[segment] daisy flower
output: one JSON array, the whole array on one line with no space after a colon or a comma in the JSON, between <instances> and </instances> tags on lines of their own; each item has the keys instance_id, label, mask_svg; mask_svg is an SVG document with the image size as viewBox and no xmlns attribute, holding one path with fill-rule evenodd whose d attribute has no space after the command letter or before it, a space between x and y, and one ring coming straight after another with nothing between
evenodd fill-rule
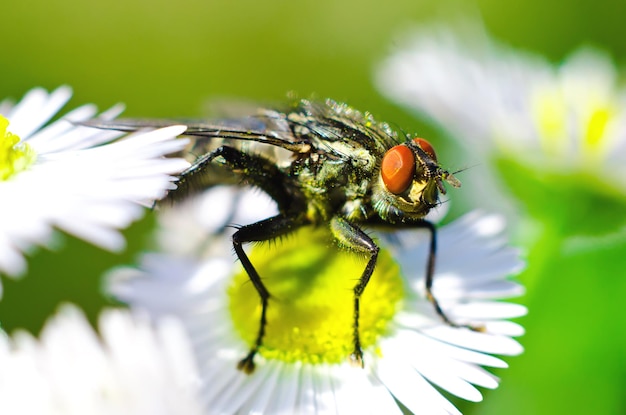
<instances>
[{"instance_id":1,"label":"daisy flower","mask_svg":"<svg viewBox=\"0 0 626 415\"><path fill-rule=\"evenodd\" d=\"M177 316L184 324L192 340L201 375L206 414L372 413L403 414L399 404L414 413L460 413L441 391L475 402L483 398L477 387L496 388L499 380L482 367L506 368L506 362L492 355L518 355L523 349L512 337L523 334L522 326L506 320L526 313L524 306L498 301L522 294L522 287L507 278L523 268L518 251L507 246L503 234L504 221L498 216L472 213L440 229L434 293L448 316L457 323L484 327L482 332L445 325L425 298L423 278L429 237L417 231L395 232L397 243L381 251L376 270L361 300L360 333L364 354L364 368L353 366L348 358L353 349L352 329L353 307L352 289L365 264L362 258L336 248L328 231L305 228L278 243L250 247L250 258L272 294L264 342L255 360L256 368L250 376L236 369L238 361L246 355L257 334L260 315L260 299L244 271L233 260L227 237L210 237L201 250L186 249L144 255L138 268L114 269L108 277L108 291L135 309L146 311L154 317ZM264 195L216 188L207 192L206 199L192 200L167 213L162 222L165 231L174 239L184 220L194 222L196 228L224 234L224 222L239 224L244 217L253 221L270 215L273 208ZM217 209L215 222L207 205Z\"/></svg>"},{"instance_id":2,"label":"daisy flower","mask_svg":"<svg viewBox=\"0 0 626 415\"><path fill-rule=\"evenodd\" d=\"M481 156L497 151L528 164L557 172L583 171L626 188L626 117L624 101L626 91L618 86L616 70L610 59L600 51L586 48L576 51L559 65L554 65L537 56L507 48L491 40L476 26L468 33L457 33L441 28L430 27L405 36L400 45L378 68L376 80L383 94L431 119L473 153Z\"/></svg>"},{"instance_id":3,"label":"daisy flower","mask_svg":"<svg viewBox=\"0 0 626 415\"><path fill-rule=\"evenodd\" d=\"M99 320L100 337L93 330L82 313L75 306L65 305L44 327L39 340L24 332L19 332L10 337L0 334L0 414L63 414L67 415L102 414L201 414L201 405L197 395L199 383L191 346L181 325L173 319L162 320L155 326L151 325L146 316L133 315L126 311L108 310L103 312Z\"/></svg>"},{"instance_id":4,"label":"daisy flower","mask_svg":"<svg viewBox=\"0 0 626 415\"><path fill-rule=\"evenodd\" d=\"M182 126L175 126L159 130L128 135L78 126L72 123L86 121L98 114L94 105L84 105L69 112L56 121L50 121L71 97L71 89L64 86L49 93L41 88L32 89L15 105L7 100L0 102L0 198L2 205L0 217L0 273L19 275L27 269L24 254L35 245L48 245L51 241L54 227L108 250L120 251L126 243L118 230L126 227L144 213L141 205L149 205L174 186L174 175L189 166L183 159L162 157L182 149L187 141L174 138L186 129ZM117 106L98 115L106 120L117 116L122 108Z\"/></svg>"}]
</instances>

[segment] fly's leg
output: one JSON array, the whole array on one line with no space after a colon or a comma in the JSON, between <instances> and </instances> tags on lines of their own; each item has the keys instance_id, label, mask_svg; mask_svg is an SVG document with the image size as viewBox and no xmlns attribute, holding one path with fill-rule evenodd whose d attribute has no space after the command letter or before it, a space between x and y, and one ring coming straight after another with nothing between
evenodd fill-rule
<instances>
[{"instance_id":1,"label":"fly's leg","mask_svg":"<svg viewBox=\"0 0 626 415\"><path fill-rule=\"evenodd\" d=\"M179 200L217 184L224 184L224 177L214 177L216 172L212 169L216 163L221 163L227 167L240 178L240 183L231 184L248 184L259 188L270 196L278 205L279 211L284 212L289 209L293 198L282 184L286 183L289 179L287 175L269 160L257 155L245 153L233 147L227 146L222 146L200 157L187 169L180 174L177 183L177 188L169 192L162 201L169 201L173 202Z\"/></svg>"},{"instance_id":2,"label":"fly's leg","mask_svg":"<svg viewBox=\"0 0 626 415\"><path fill-rule=\"evenodd\" d=\"M204 189L212 185L221 184L223 178L212 177L215 165L221 164L232 171L240 180L240 184L248 184L259 188L266 193L277 203L280 214L253 224L240 227L232 236L233 247L237 256L261 299L261 314L258 333L249 353L238 364L237 368L249 374L255 370L254 358L262 344L267 322L266 316L269 298L272 297L243 249L243 243L267 241L292 232L308 223L307 218L299 214L298 207L293 205L293 201L299 199L288 184L289 177L271 161L258 155L245 153L236 148L224 145L200 157L185 171L179 177L177 188L168 194L164 200L174 201Z\"/></svg>"},{"instance_id":3,"label":"fly's leg","mask_svg":"<svg viewBox=\"0 0 626 415\"><path fill-rule=\"evenodd\" d=\"M331 220L331 231L340 244L356 252L364 253L370 256L365 268L358 282L353 289L354 298L353 325L353 342L354 348L350 358L353 363L362 367L364 366L359 331L360 299L374 271L379 251L379 247L375 243L364 231L350 223L345 219L340 217L336 217Z\"/></svg>"},{"instance_id":4,"label":"fly's leg","mask_svg":"<svg viewBox=\"0 0 626 415\"><path fill-rule=\"evenodd\" d=\"M254 358L262 344L267 324L266 315L269 300L271 296L251 262L242 247L243 243L267 241L292 232L307 222L303 219L295 217L288 217L279 215L256 223L242 227L234 233L232 238L234 250L238 258L241 262L252 283L259 295L261 300L261 316L259 324L259 329L255 341L247 355L238 363L237 368L250 375L255 370Z\"/></svg>"},{"instance_id":5,"label":"fly's leg","mask_svg":"<svg viewBox=\"0 0 626 415\"><path fill-rule=\"evenodd\" d=\"M457 328L468 328L475 331L483 331L483 328L478 326L463 325L453 322L446 314L443 310L432 292L434 277L437 243L436 232L436 228L431 222L424 220L414 223L416 227L428 229L430 236L430 240L429 251L427 261L425 281L426 296L428 300L433 306L437 315L441 318L443 322L449 326Z\"/></svg>"}]
</instances>

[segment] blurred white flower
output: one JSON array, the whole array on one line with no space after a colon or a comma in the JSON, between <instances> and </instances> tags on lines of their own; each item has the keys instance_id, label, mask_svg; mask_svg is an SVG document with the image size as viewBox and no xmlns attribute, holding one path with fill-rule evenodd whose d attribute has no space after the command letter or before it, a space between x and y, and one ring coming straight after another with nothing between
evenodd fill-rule
<instances>
[{"instance_id":1,"label":"blurred white flower","mask_svg":"<svg viewBox=\"0 0 626 415\"><path fill-rule=\"evenodd\" d=\"M438 387L470 401L481 401L481 393L475 386L495 388L499 381L482 367L507 367L505 362L490 354L517 355L523 348L510 337L523 334L523 327L505 320L525 315L524 306L497 301L520 295L523 289L507 278L524 268L517 251L507 246L502 234L504 222L500 217L474 213L440 229L434 292L448 316L458 323L484 326L485 333L445 325L425 298L423 275L429 238L417 231L397 232L399 244L381 252L377 269L361 300L360 334L364 350L365 369L352 366L347 360L352 348L352 288L364 265L313 232L295 235L270 248L256 247L251 250L251 259L273 296L268 309L268 324L263 346L255 359L256 369L250 376L236 369L237 362L246 355L258 328L260 302L252 284L233 262L229 238L209 238L208 257L188 249L144 255L138 268L121 268L110 273L108 291L135 309L147 311L151 316L173 315L182 319L192 340L203 383L202 395L211 414L373 413L402 414L396 400L414 413L458 413L457 409L439 392ZM206 197L169 212L163 227L175 241L177 229L201 228L208 230L222 230L225 221L241 224L243 216L252 221L270 216L273 209L263 194L233 193L220 188L208 191ZM209 207L236 206L232 217L217 214L214 222ZM391 257L399 261L400 272ZM246 203L237 203L236 196Z\"/></svg>"},{"instance_id":2,"label":"blurred white flower","mask_svg":"<svg viewBox=\"0 0 626 415\"><path fill-rule=\"evenodd\" d=\"M625 90L618 85L616 70L609 57L600 51L587 48L575 52L559 65L554 65L537 56L507 48L493 41L476 26L466 32L453 32L441 27L426 27L406 36L395 51L378 68L376 80L381 92L396 101L430 118L473 154L479 154L477 162L483 162L486 155L496 150L529 164L538 165L547 170L563 172L578 170L597 175L626 187L626 121Z\"/></svg>"},{"instance_id":3,"label":"blurred white flower","mask_svg":"<svg viewBox=\"0 0 626 415\"><path fill-rule=\"evenodd\" d=\"M124 228L143 214L141 204L149 205L175 186L173 175L185 169L190 164L179 158L162 157L181 150L187 141L175 138L185 130L185 126L175 126L153 131L126 135L118 132L93 129L72 124L93 118L98 110L92 105L84 105L64 115L60 120L49 121L71 97L71 88L61 87L51 92L38 88L29 91L16 106L6 100L0 103L0 274L18 275L25 271L26 265L23 254L35 245L49 245L55 227L105 249L119 251L126 244L118 229ZM114 118L121 110L119 106L98 115L106 119Z\"/></svg>"},{"instance_id":4,"label":"blurred white flower","mask_svg":"<svg viewBox=\"0 0 626 415\"><path fill-rule=\"evenodd\" d=\"M102 312L99 323L100 337L96 334L80 311L73 306L66 305L47 323L38 340L25 332L17 332L10 338L0 333L0 413L18 415L48 415L59 414L68 415L131 414L135 415L184 414L202 414L199 396L199 381L191 347L184 330L175 319L163 319L155 326L151 325L146 316L133 315L126 311L110 310Z\"/></svg>"}]
</instances>

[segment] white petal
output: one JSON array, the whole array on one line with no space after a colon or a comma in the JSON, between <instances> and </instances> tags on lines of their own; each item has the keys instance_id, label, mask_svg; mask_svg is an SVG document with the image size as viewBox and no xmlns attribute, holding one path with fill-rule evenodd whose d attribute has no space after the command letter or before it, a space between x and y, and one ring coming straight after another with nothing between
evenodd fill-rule
<instances>
[{"instance_id":1,"label":"white petal","mask_svg":"<svg viewBox=\"0 0 626 415\"><path fill-rule=\"evenodd\" d=\"M316 413L323 415L332 415L337 414L336 402L330 375L329 367L326 365L317 365L314 367L313 380L313 388L315 391L314 401L316 405Z\"/></svg>"},{"instance_id":2,"label":"white petal","mask_svg":"<svg viewBox=\"0 0 626 415\"><path fill-rule=\"evenodd\" d=\"M508 337L477 332L467 329L458 329L441 325L441 326L424 329L423 332L433 338L452 344L487 353L507 355L516 355L521 354L523 350L518 342Z\"/></svg>"},{"instance_id":3,"label":"white petal","mask_svg":"<svg viewBox=\"0 0 626 415\"><path fill-rule=\"evenodd\" d=\"M72 143L72 138L77 139L83 138L86 134L81 134L79 130L69 121L85 121L97 114L97 109L96 105L86 104L71 111L65 115L64 119L56 121L42 128L33 134L28 138L28 144L32 146L38 153L49 153L67 148L68 143Z\"/></svg>"},{"instance_id":4,"label":"white petal","mask_svg":"<svg viewBox=\"0 0 626 415\"><path fill-rule=\"evenodd\" d=\"M352 413L366 414L387 413L387 411L375 412L380 409L379 405L383 405L390 399L376 403L373 398L363 393L365 391L370 391L371 387L371 383L362 369L354 367L344 367L339 370L335 370L331 376L337 408L337 414Z\"/></svg>"},{"instance_id":5,"label":"white petal","mask_svg":"<svg viewBox=\"0 0 626 415\"><path fill-rule=\"evenodd\" d=\"M485 331L492 334L513 337L518 337L524 335L525 331L523 327L519 324L513 322L507 321L487 321L479 323L485 327Z\"/></svg>"},{"instance_id":6,"label":"white petal","mask_svg":"<svg viewBox=\"0 0 626 415\"><path fill-rule=\"evenodd\" d=\"M520 317L526 315L527 311L526 307L518 304L497 302L481 302L475 301L467 304L458 304L451 309L451 313L462 318L473 320L486 319L506 319Z\"/></svg>"},{"instance_id":7,"label":"white petal","mask_svg":"<svg viewBox=\"0 0 626 415\"><path fill-rule=\"evenodd\" d=\"M296 414L304 415L305 414L317 413L316 409L315 394L313 382L313 368L309 365L302 365L300 372L300 376L297 381L299 386L298 395L296 402L297 408Z\"/></svg>"},{"instance_id":8,"label":"white petal","mask_svg":"<svg viewBox=\"0 0 626 415\"><path fill-rule=\"evenodd\" d=\"M34 413L97 414L125 413L157 415L162 414L201 414L201 408L198 398L198 377L190 346L178 323L171 320L154 328L143 318L119 311L107 311L100 317L101 341L82 314L73 307L65 306L46 325L38 341L26 333L17 333L10 339L0 338L0 363L3 369L0 375L0 413Z\"/></svg>"},{"instance_id":9,"label":"white petal","mask_svg":"<svg viewBox=\"0 0 626 415\"><path fill-rule=\"evenodd\" d=\"M30 90L14 108L8 116L10 123L10 131L15 134L21 137L22 140L27 140L32 133L36 131L58 112L70 98L73 92L66 85L58 88L49 94L43 88L37 88Z\"/></svg>"},{"instance_id":10,"label":"white petal","mask_svg":"<svg viewBox=\"0 0 626 415\"><path fill-rule=\"evenodd\" d=\"M379 361L375 370L376 375L380 380L401 403L414 413L443 414L460 414L460 412L416 371L409 367L402 361L402 357L397 358L393 356L388 356L387 358Z\"/></svg>"},{"instance_id":11,"label":"white petal","mask_svg":"<svg viewBox=\"0 0 626 415\"><path fill-rule=\"evenodd\" d=\"M300 370L300 365L297 363L288 365L280 363L280 370L281 372L278 378L278 382L269 405L266 409L266 413L269 414L286 415L295 413L296 407L296 403L299 387L297 380Z\"/></svg>"},{"instance_id":12,"label":"white petal","mask_svg":"<svg viewBox=\"0 0 626 415\"><path fill-rule=\"evenodd\" d=\"M255 393L237 412L241 414L257 415L270 414L266 409L269 406L275 392L278 387L279 377L281 373L279 365L269 365L268 369L270 372L263 385L257 389Z\"/></svg>"}]
</instances>

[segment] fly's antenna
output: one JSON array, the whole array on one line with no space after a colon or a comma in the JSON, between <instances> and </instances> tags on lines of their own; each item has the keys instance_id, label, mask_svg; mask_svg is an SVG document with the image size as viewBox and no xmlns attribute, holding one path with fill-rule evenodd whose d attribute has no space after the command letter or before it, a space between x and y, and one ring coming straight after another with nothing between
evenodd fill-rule
<instances>
[{"instance_id":1,"label":"fly's antenna","mask_svg":"<svg viewBox=\"0 0 626 415\"><path fill-rule=\"evenodd\" d=\"M461 187L461 183L455 176L456 174L461 173L471 168L478 166L478 164L471 166L462 168L451 173L444 170L441 175L441 179L450 185L456 188ZM440 191L443 187L439 181L438 184ZM445 194L445 190L441 193Z\"/></svg>"},{"instance_id":2,"label":"fly's antenna","mask_svg":"<svg viewBox=\"0 0 626 415\"><path fill-rule=\"evenodd\" d=\"M479 163L474 165L462 168L451 173L449 174L454 175L461 173L472 168L478 167L481 164Z\"/></svg>"}]
</instances>

